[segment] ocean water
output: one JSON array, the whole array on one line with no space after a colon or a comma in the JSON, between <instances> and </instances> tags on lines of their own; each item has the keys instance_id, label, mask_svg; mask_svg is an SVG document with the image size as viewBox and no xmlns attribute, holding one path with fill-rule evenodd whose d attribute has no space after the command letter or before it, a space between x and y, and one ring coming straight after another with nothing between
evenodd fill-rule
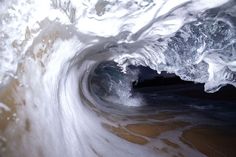
<instances>
[{"instance_id":1,"label":"ocean water","mask_svg":"<svg viewBox=\"0 0 236 157\"><path fill-rule=\"evenodd\" d=\"M236 155L234 148L236 141L236 95L235 90L236 78L236 3L232 0L110 0L0 0L0 157L139 157L186 157L223 156L232 157ZM141 78L148 78L149 73L141 70L140 66L155 70L157 76L164 72L178 77L184 81L194 82L196 84L177 84L157 86L141 86L134 88ZM163 78L164 82L169 78Z\"/></svg>"}]
</instances>

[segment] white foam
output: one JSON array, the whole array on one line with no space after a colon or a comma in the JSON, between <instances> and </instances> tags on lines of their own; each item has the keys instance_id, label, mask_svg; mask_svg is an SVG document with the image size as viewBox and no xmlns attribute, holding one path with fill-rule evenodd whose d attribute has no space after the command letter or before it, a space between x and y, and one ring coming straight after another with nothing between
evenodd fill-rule
<instances>
[{"instance_id":1,"label":"white foam","mask_svg":"<svg viewBox=\"0 0 236 157\"><path fill-rule=\"evenodd\" d=\"M10 157L36 157L40 156L51 157L91 157L100 155L105 157L116 156L123 156L127 157L142 156L153 157L157 155L151 147L133 144L107 131L101 126L101 122L109 122L113 125L109 120L94 112L86 103L97 103L90 95L87 85L88 74L93 66L104 59L115 60L124 70L129 64L147 66L159 72L163 70L175 73L184 79L207 83L205 88L210 89L222 83L231 83L228 78L230 73L227 68L235 72L236 62L222 60L220 54L215 58L200 47L197 52L201 54L195 58L184 58L180 55L167 55L167 47L170 37L185 24L194 20L198 14L206 10L224 4L227 0L207 0L193 1L187 6L178 7L189 0L174 1L154 0L149 3L139 0L136 5L133 0L127 1L112 1L102 16L98 16L94 8L98 1L76 0L71 1L67 0L59 1L53 0L53 6L50 1L25 0L21 1L1 1L0 15L5 18L0 19L0 39L3 43L0 52L0 84L16 74L19 62L24 68L17 75L24 95L25 105L18 110L20 121L9 126L7 133L11 137L8 143ZM130 98L129 91L119 90L123 102L129 106L140 104L135 100ZM39 50L47 47L42 58L35 56ZM25 119L30 121L30 131L25 132ZM191 76L197 72L205 72L203 77L196 78ZM46 46L42 40L47 37L53 42ZM125 41L129 44L118 47L112 43L121 43ZM203 69L191 68L193 62L195 67L203 61L204 65L199 66ZM7 111L11 110L5 105L0 102L0 107ZM109 50L108 54L96 55L104 53L104 47ZM163 38L163 43L155 42L158 38ZM26 35L27 26L30 30L30 36ZM185 64L177 64L182 60ZM223 75L228 81L222 80ZM118 36L122 31L124 36ZM189 13L194 14L190 18Z\"/></svg>"},{"instance_id":2,"label":"white foam","mask_svg":"<svg viewBox=\"0 0 236 157\"><path fill-rule=\"evenodd\" d=\"M11 109L6 105L0 102L0 108L6 111L10 111Z\"/></svg>"}]
</instances>

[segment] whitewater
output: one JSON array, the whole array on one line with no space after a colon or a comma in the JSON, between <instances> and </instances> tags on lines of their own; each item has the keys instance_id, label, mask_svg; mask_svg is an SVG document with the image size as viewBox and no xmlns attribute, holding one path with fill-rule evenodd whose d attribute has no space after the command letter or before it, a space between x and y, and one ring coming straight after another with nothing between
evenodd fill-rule
<instances>
[{"instance_id":1,"label":"whitewater","mask_svg":"<svg viewBox=\"0 0 236 157\"><path fill-rule=\"evenodd\" d=\"M167 154L159 152L155 147L162 147L163 143L150 137L141 136L142 140L147 141L144 145L137 142L132 143L129 137L125 139L118 127L140 122L138 119L126 118L130 116L144 115L146 111L140 112L139 108L145 107L145 102L140 95L132 95L132 83L138 79L139 70L130 68L131 65L135 67L142 66L151 68L160 74L162 72L173 73L183 80L198 83L203 83L205 92L211 93L216 92L226 85L236 86L236 3L232 0L130 0L124 1L118 0L11 0L0 0L0 91L11 89L9 93L12 97L11 101L0 99L1 112L14 112L14 117L1 132L0 144L1 148L0 156L9 157L92 157L99 156L108 157L112 156L119 157L161 157L177 155L177 151ZM167 134L162 136L171 136L182 148L187 156L205 156L197 150L182 144L177 138L182 130L177 130L171 135Z\"/></svg>"}]
</instances>

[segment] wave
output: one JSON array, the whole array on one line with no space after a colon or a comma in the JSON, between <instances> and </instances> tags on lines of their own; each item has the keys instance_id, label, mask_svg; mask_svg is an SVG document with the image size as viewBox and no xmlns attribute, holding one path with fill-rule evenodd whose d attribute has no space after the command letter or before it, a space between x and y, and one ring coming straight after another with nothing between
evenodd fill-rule
<instances>
[{"instance_id":1,"label":"wave","mask_svg":"<svg viewBox=\"0 0 236 157\"><path fill-rule=\"evenodd\" d=\"M157 156L151 144L146 146L130 143L115 135L106 128L112 128L114 133L115 128L132 121L121 121L113 123L128 115L144 114L142 107L145 103L141 96L132 94L132 83L138 80L139 70L129 66L146 66L160 73L164 71L175 74L184 80L205 83L205 92L215 92L227 84L236 85L236 14L235 10L236 6L234 1L220 0L202 0L198 1L182 0L176 2L164 0L107 1L103 0L83 1L66 0L38 1L31 0L21 1L14 0L10 1L2 0L0 8L0 41L0 87L3 88L11 84L12 80L17 80L18 84L15 97L17 104L22 104L17 107L17 114L20 120L16 126L13 122L7 129L4 134L9 140L5 156L28 156L32 157L43 156L47 157L60 156L76 157L81 156L91 157L96 156L144 156ZM184 147L191 154L199 155L198 151ZM150 142L150 139L144 138Z\"/></svg>"}]
</instances>

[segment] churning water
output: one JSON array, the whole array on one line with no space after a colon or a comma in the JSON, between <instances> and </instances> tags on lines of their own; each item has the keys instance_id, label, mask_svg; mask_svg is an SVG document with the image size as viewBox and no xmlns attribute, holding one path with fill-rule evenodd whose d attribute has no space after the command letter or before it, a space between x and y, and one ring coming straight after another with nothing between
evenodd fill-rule
<instances>
[{"instance_id":1,"label":"churning water","mask_svg":"<svg viewBox=\"0 0 236 157\"><path fill-rule=\"evenodd\" d=\"M209 93L216 92L222 87L228 84L236 86L236 3L232 0L97 0L0 0L0 80L1 136L0 140L1 152L0 157L93 157L97 156L106 157L127 157L204 156L200 151L186 144L181 136L183 131L197 124L219 124L226 120L229 124L231 119L235 119L236 110L232 102L224 102L229 109L222 109L222 105L218 102L204 102L175 96L168 91L156 93L151 88L134 93L132 83L138 80L140 73L139 69L134 67L143 66L148 67L160 73L164 71L175 74L183 80L204 83L204 90ZM178 101L179 105L171 105ZM204 114L212 114L210 118ZM179 88L174 91L180 93Z\"/></svg>"}]
</instances>

